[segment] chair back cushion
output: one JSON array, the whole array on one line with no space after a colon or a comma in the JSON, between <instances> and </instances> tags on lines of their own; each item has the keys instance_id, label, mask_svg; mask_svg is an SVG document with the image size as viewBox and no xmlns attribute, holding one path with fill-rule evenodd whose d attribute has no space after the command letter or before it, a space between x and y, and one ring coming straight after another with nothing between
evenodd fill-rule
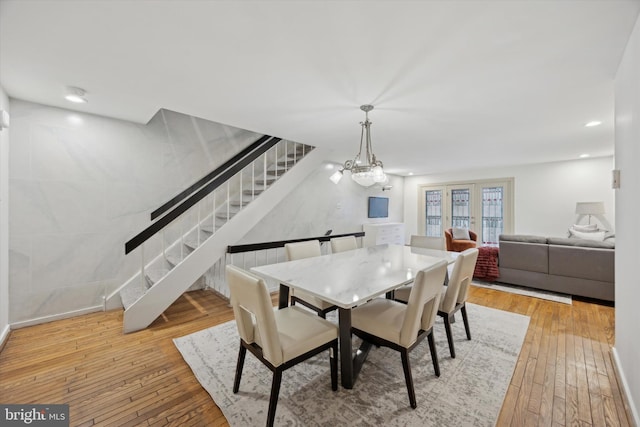
<instances>
[{"instance_id":1,"label":"chair back cushion","mask_svg":"<svg viewBox=\"0 0 640 427\"><path fill-rule=\"evenodd\" d=\"M358 249L357 242L355 236L346 236L344 237L335 238L331 239L331 247L332 253L336 253L351 250Z\"/></svg>"},{"instance_id":2,"label":"chair back cushion","mask_svg":"<svg viewBox=\"0 0 640 427\"><path fill-rule=\"evenodd\" d=\"M479 250L476 248L471 248L462 252L461 255L465 254L462 274L464 275L464 279L461 283L459 293L458 291L457 304L461 303L467 300L470 284L471 284L475 268L479 253Z\"/></svg>"},{"instance_id":3,"label":"chair back cushion","mask_svg":"<svg viewBox=\"0 0 640 427\"><path fill-rule=\"evenodd\" d=\"M410 246L431 249L445 250L445 243L444 238L440 237L435 237L415 235L411 235L410 242Z\"/></svg>"},{"instance_id":4,"label":"chair back cushion","mask_svg":"<svg viewBox=\"0 0 640 427\"><path fill-rule=\"evenodd\" d=\"M465 298L468 291L468 287L471 282L477 258L478 250L474 248L463 251L457 256L448 284L445 288L445 291L440 306L441 311L449 313L453 310L463 291Z\"/></svg>"},{"instance_id":5,"label":"chair back cushion","mask_svg":"<svg viewBox=\"0 0 640 427\"><path fill-rule=\"evenodd\" d=\"M291 261L301 259L313 257L322 255L321 254L320 244L319 240L311 240L307 241L292 243L285 244L285 253L287 261Z\"/></svg>"},{"instance_id":6,"label":"chair back cushion","mask_svg":"<svg viewBox=\"0 0 640 427\"><path fill-rule=\"evenodd\" d=\"M445 278L447 262L443 260L429 268L419 271L414 281L407 305L400 333L400 345L408 347L415 342L419 331L422 327L422 322L425 306L434 299L440 297L441 288Z\"/></svg>"},{"instance_id":7,"label":"chair back cushion","mask_svg":"<svg viewBox=\"0 0 640 427\"><path fill-rule=\"evenodd\" d=\"M256 343L255 333L260 333L259 341L262 347L263 356L276 367L283 362L283 354L270 296L265 281L233 265L226 265L227 282L230 290L231 301L238 330L240 336L246 343Z\"/></svg>"}]
</instances>

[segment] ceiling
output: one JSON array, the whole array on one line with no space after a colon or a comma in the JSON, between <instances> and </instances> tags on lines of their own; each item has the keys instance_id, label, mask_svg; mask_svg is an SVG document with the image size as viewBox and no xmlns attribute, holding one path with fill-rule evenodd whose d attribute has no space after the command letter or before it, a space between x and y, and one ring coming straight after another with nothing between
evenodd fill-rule
<instances>
[{"instance_id":1,"label":"ceiling","mask_svg":"<svg viewBox=\"0 0 640 427\"><path fill-rule=\"evenodd\" d=\"M472 168L577 159L582 152L601 157L614 154L613 82L620 59L639 12L640 1L593 0L589 1L325 1L85 0L0 0L0 82L10 97L143 123L147 122L160 107L329 149L328 159L341 162L356 155L360 136L361 104L374 104L371 114L373 150L391 174L424 174ZM63 97L66 85L86 88L89 104L69 104ZM599 127L584 127L591 120L603 121Z\"/></svg>"}]
</instances>

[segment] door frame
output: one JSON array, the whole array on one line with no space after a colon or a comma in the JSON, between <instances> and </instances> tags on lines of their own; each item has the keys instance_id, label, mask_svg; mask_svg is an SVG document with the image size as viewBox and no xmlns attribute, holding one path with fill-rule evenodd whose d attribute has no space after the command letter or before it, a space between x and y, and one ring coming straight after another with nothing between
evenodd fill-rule
<instances>
[{"instance_id":1,"label":"door frame","mask_svg":"<svg viewBox=\"0 0 640 427\"><path fill-rule=\"evenodd\" d=\"M484 179L437 183L422 184L418 185L418 233L422 235L426 235L426 215L425 192L429 190L443 190L443 232L448 226L446 217L450 216L449 195L451 189L460 188L467 186L473 189L471 196L472 210L471 214L472 216L470 229L478 234L478 241L482 242L482 188L496 186L501 186L504 188L503 199L503 233L508 234L512 234L515 228L514 187L515 181L513 177L505 177L507 178Z\"/></svg>"}]
</instances>

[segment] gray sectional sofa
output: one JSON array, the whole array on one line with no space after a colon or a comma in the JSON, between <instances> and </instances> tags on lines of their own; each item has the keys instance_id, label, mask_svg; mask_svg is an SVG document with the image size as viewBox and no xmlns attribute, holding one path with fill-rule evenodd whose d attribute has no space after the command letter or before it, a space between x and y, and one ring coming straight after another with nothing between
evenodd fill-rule
<instances>
[{"instance_id":1,"label":"gray sectional sofa","mask_svg":"<svg viewBox=\"0 0 640 427\"><path fill-rule=\"evenodd\" d=\"M560 238L519 235L501 235L499 239L499 258L500 282L609 301L614 301L614 268L615 242L606 240L602 242L572 238Z\"/></svg>"}]
</instances>

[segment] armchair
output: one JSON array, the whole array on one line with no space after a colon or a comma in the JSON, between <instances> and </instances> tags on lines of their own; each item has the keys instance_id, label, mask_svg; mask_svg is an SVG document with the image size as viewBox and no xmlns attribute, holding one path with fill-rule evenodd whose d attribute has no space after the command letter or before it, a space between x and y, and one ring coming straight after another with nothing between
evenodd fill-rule
<instances>
[{"instance_id":1,"label":"armchair","mask_svg":"<svg viewBox=\"0 0 640 427\"><path fill-rule=\"evenodd\" d=\"M453 229L449 228L444 231L446 244L446 250L449 251L461 252L467 249L474 248L476 247L477 235L476 233L470 230L469 231L470 240L462 239L453 239Z\"/></svg>"}]
</instances>

